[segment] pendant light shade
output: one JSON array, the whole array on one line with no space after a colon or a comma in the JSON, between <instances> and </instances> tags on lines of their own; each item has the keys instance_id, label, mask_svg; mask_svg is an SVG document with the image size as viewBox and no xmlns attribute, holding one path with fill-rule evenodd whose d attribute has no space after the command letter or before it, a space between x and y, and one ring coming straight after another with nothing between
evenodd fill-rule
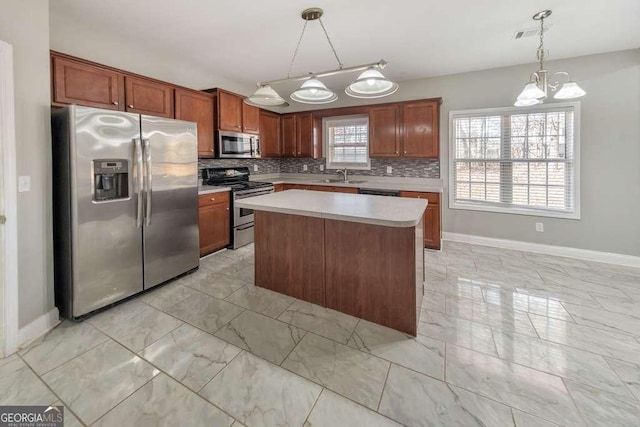
<instances>
[{"instance_id":1,"label":"pendant light shade","mask_svg":"<svg viewBox=\"0 0 640 427\"><path fill-rule=\"evenodd\" d=\"M398 84L387 79L380 71L373 69L367 69L359 75L357 79L345 89L345 93L350 96L358 98L375 98L384 97L395 93L398 89Z\"/></svg>"},{"instance_id":2,"label":"pendant light shade","mask_svg":"<svg viewBox=\"0 0 640 427\"><path fill-rule=\"evenodd\" d=\"M555 99L572 99L581 97L587 94L582 88L580 88L575 82L571 81L564 84L560 89L554 96Z\"/></svg>"},{"instance_id":3,"label":"pendant light shade","mask_svg":"<svg viewBox=\"0 0 640 427\"><path fill-rule=\"evenodd\" d=\"M517 100L521 101L526 100L535 100L546 97L545 92L538 87L536 83L530 81L525 87L517 98ZM531 105L533 104L528 104Z\"/></svg>"},{"instance_id":4,"label":"pendant light shade","mask_svg":"<svg viewBox=\"0 0 640 427\"><path fill-rule=\"evenodd\" d=\"M530 106L540 104L542 103L542 100L538 99L518 99L514 104L514 106L519 107L526 106Z\"/></svg>"},{"instance_id":5,"label":"pendant light shade","mask_svg":"<svg viewBox=\"0 0 640 427\"><path fill-rule=\"evenodd\" d=\"M330 103L338 99L336 94L325 86L322 82L315 78L311 78L311 79L304 81L300 88L293 92L290 96L291 99L297 102L309 104L321 104Z\"/></svg>"},{"instance_id":6,"label":"pendant light shade","mask_svg":"<svg viewBox=\"0 0 640 427\"><path fill-rule=\"evenodd\" d=\"M265 85L258 88L252 95L245 99L245 103L252 105L263 106L280 106L285 107L289 105L270 85Z\"/></svg>"}]
</instances>

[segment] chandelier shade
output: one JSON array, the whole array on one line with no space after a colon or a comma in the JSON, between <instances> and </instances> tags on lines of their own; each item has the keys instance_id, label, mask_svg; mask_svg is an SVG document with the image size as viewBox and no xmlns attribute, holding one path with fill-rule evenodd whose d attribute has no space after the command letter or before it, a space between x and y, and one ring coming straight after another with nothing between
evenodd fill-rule
<instances>
[{"instance_id":1,"label":"chandelier shade","mask_svg":"<svg viewBox=\"0 0 640 427\"><path fill-rule=\"evenodd\" d=\"M345 93L350 96L357 98L375 98L384 97L395 93L398 89L398 84L387 79L380 71L373 69L368 69L361 73L357 79L345 89Z\"/></svg>"},{"instance_id":2,"label":"chandelier shade","mask_svg":"<svg viewBox=\"0 0 640 427\"><path fill-rule=\"evenodd\" d=\"M261 106L280 106L285 107L290 104L283 98L269 85L265 85L259 87L252 95L245 99L245 103L252 105Z\"/></svg>"},{"instance_id":3,"label":"chandelier shade","mask_svg":"<svg viewBox=\"0 0 640 427\"><path fill-rule=\"evenodd\" d=\"M536 100L541 98L545 98L546 96L545 92L540 89L535 82L530 82L525 86L523 90L517 98L517 100Z\"/></svg>"},{"instance_id":4,"label":"chandelier shade","mask_svg":"<svg viewBox=\"0 0 640 427\"><path fill-rule=\"evenodd\" d=\"M571 81L564 84L560 89L554 96L555 99L572 99L581 97L586 95L586 92L579 86L575 82Z\"/></svg>"},{"instance_id":5,"label":"chandelier shade","mask_svg":"<svg viewBox=\"0 0 640 427\"><path fill-rule=\"evenodd\" d=\"M315 78L311 78L311 79L304 81L300 88L293 92L290 96L291 99L297 102L309 104L323 104L333 102L338 98L336 94L325 86L321 81Z\"/></svg>"}]
</instances>

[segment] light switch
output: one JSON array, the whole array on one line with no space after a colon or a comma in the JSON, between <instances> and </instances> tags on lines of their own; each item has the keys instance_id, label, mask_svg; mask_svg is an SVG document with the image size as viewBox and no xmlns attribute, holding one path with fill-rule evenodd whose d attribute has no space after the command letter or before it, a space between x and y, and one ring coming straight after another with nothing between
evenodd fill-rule
<instances>
[{"instance_id":1,"label":"light switch","mask_svg":"<svg viewBox=\"0 0 640 427\"><path fill-rule=\"evenodd\" d=\"M320 165L319 167L320 171L324 171L325 167L324 165Z\"/></svg>"},{"instance_id":2,"label":"light switch","mask_svg":"<svg viewBox=\"0 0 640 427\"><path fill-rule=\"evenodd\" d=\"M391 166L387 166L386 169L386 173L388 174L392 174L392 168Z\"/></svg>"},{"instance_id":3,"label":"light switch","mask_svg":"<svg viewBox=\"0 0 640 427\"><path fill-rule=\"evenodd\" d=\"M254 172L257 172L258 170L258 165L256 164L255 163L253 168Z\"/></svg>"},{"instance_id":4,"label":"light switch","mask_svg":"<svg viewBox=\"0 0 640 427\"><path fill-rule=\"evenodd\" d=\"M308 167L305 163L303 166L303 171L308 171Z\"/></svg>"},{"instance_id":5,"label":"light switch","mask_svg":"<svg viewBox=\"0 0 640 427\"><path fill-rule=\"evenodd\" d=\"M535 230L536 228L536 232L544 232L544 227L543 223L536 223Z\"/></svg>"},{"instance_id":6,"label":"light switch","mask_svg":"<svg viewBox=\"0 0 640 427\"><path fill-rule=\"evenodd\" d=\"M30 176L19 176L18 187L18 191L21 192L26 192L30 191Z\"/></svg>"}]
</instances>

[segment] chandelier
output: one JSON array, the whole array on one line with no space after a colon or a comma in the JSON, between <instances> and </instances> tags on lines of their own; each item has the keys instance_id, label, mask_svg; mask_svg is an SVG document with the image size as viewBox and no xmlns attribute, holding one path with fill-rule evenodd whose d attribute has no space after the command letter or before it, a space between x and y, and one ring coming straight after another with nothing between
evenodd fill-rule
<instances>
[{"instance_id":1,"label":"chandelier","mask_svg":"<svg viewBox=\"0 0 640 427\"><path fill-rule=\"evenodd\" d=\"M557 92L552 96L556 99L572 99L584 96L587 93L575 83L571 78L569 73L561 71L548 75L548 71L544 67L545 52L544 47L544 20L552 14L552 10L543 10L532 17L535 21L540 21L540 42L537 51L537 58L539 62L540 69L531 74L529 83L527 83L514 104L516 106L530 106L543 103L550 91ZM562 80L566 80L563 85Z\"/></svg>"},{"instance_id":2,"label":"chandelier","mask_svg":"<svg viewBox=\"0 0 640 427\"><path fill-rule=\"evenodd\" d=\"M289 67L289 71L286 78L264 82L257 82L258 89L252 95L245 99L245 103L260 106L288 106L287 101L275 91L272 86L278 84L289 81L304 81L299 88L289 95L293 101L309 104L322 104L334 102L338 98L337 94L323 84L318 78L334 75L362 71L358 78L344 90L347 95L358 98L377 98L387 96L397 92L398 84L387 79L380 71L385 68L388 63L384 60L373 63L344 67L326 30L321 18L324 12L321 8L308 8L301 13L301 18L305 21ZM319 23L338 64L338 68L331 70L291 77L291 72L306 30L308 23L317 20Z\"/></svg>"}]
</instances>

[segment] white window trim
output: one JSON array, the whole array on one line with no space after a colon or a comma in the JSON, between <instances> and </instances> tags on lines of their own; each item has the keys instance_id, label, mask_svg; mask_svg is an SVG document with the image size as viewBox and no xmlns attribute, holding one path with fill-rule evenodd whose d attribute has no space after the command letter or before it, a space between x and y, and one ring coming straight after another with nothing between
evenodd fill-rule
<instances>
[{"instance_id":1,"label":"white window trim","mask_svg":"<svg viewBox=\"0 0 640 427\"><path fill-rule=\"evenodd\" d=\"M528 107L509 107L463 110L449 111L449 145L448 180L449 186L448 191L449 209L477 211L546 217L577 220L581 220L580 200L580 152L580 102L566 102L545 104ZM482 205L476 205L472 202L456 202L454 191L454 165L455 151L453 119L455 115L469 115L476 114L480 116L509 112L518 112L529 113L539 111L546 111L556 108L574 107L574 164L574 211L570 213L564 212L557 212L547 209L540 209L524 207L509 207Z\"/></svg>"},{"instance_id":2,"label":"white window trim","mask_svg":"<svg viewBox=\"0 0 640 427\"><path fill-rule=\"evenodd\" d=\"M370 143L369 119L368 115L357 114L359 115L323 117L323 151L325 154L326 169L336 170L340 169L359 170L371 170ZM368 130L367 141L367 164L365 165L358 163L332 163L329 158L328 141L328 123L331 122L335 123L338 122L349 122L355 119L362 119L366 120Z\"/></svg>"}]
</instances>

